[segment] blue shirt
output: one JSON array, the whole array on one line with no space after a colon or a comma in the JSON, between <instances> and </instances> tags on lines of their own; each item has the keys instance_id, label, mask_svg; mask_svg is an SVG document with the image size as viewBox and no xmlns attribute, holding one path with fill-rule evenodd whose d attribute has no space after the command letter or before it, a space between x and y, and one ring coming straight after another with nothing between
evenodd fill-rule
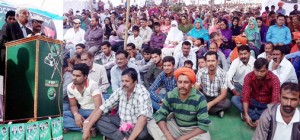
<instances>
[{"instance_id":1,"label":"blue shirt","mask_svg":"<svg viewBox=\"0 0 300 140\"><path fill-rule=\"evenodd\" d=\"M115 92L118 88L122 87L121 77L122 71L119 67L120 66L116 65L114 66L113 66L110 72L112 73L110 73L111 75L111 81L112 91ZM138 75L138 83L141 84L142 82L140 77L140 73L138 67L136 65L129 62L128 61L127 67L128 69L128 67L133 68L137 71Z\"/></svg>"},{"instance_id":2,"label":"blue shirt","mask_svg":"<svg viewBox=\"0 0 300 140\"><path fill-rule=\"evenodd\" d=\"M272 42L274 44L282 43L286 45L290 44L291 40L292 40L291 35L290 29L286 26L279 27L278 25L272 25L274 26L270 26L267 33L266 38L266 40Z\"/></svg>"},{"instance_id":3,"label":"blue shirt","mask_svg":"<svg viewBox=\"0 0 300 140\"><path fill-rule=\"evenodd\" d=\"M174 76L170 77L172 78L167 77L167 75L163 70L157 77L151 86L150 85L149 91L151 99L157 102L160 102L161 101L161 97L157 96L156 94L156 90L160 87L161 87L165 88L167 92L171 91L177 86L176 81Z\"/></svg>"}]
</instances>

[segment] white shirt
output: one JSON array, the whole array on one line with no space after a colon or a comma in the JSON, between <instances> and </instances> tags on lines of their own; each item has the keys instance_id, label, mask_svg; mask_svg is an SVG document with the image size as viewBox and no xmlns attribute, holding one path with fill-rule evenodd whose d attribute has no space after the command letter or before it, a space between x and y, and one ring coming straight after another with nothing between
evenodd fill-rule
<instances>
[{"instance_id":1,"label":"white shirt","mask_svg":"<svg viewBox=\"0 0 300 140\"><path fill-rule=\"evenodd\" d=\"M253 71L254 67L254 63L256 59L254 57L250 56L249 60L247 64L248 65L244 65L242 61L238 58L235 59L232 63L227 73L227 80L228 86L231 90L235 88L233 84L232 85L232 81L235 82L237 82L243 85L245 76L249 73Z\"/></svg>"},{"instance_id":2,"label":"white shirt","mask_svg":"<svg viewBox=\"0 0 300 140\"><path fill-rule=\"evenodd\" d=\"M104 13L100 14L100 17L101 23L104 23L104 21L106 17L110 17L112 15L109 14L105 15L107 14Z\"/></svg>"},{"instance_id":3,"label":"white shirt","mask_svg":"<svg viewBox=\"0 0 300 140\"><path fill-rule=\"evenodd\" d=\"M266 55L266 53L264 52L260 54L260 56L259 54L257 58L267 58Z\"/></svg>"},{"instance_id":4,"label":"white shirt","mask_svg":"<svg viewBox=\"0 0 300 140\"><path fill-rule=\"evenodd\" d=\"M27 36L27 33L25 25L24 25L19 22L18 22L23 34L24 38L28 37Z\"/></svg>"},{"instance_id":5,"label":"white shirt","mask_svg":"<svg viewBox=\"0 0 300 140\"><path fill-rule=\"evenodd\" d=\"M174 57L175 59L175 68L179 68L184 66L184 62L187 60L191 60L193 63L193 67L192 67L195 71L196 69L196 64L197 66L196 59L196 54L192 51L191 50L189 54L186 58L183 54L181 50L180 52L176 53Z\"/></svg>"},{"instance_id":6,"label":"white shirt","mask_svg":"<svg viewBox=\"0 0 300 140\"><path fill-rule=\"evenodd\" d=\"M95 81L88 79L87 79L84 84L84 87L83 94L82 94L77 90L75 85L72 83L71 83L67 86L67 90L68 98L71 99L76 99L80 105L81 107L81 109L95 109L95 106L93 97L97 95L100 95L102 100L102 103L104 103L104 100L100 91L99 90L98 85Z\"/></svg>"},{"instance_id":7,"label":"white shirt","mask_svg":"<svg viewBox=\"0 0 300 140\"><path fill-rule=\"evenodd\" d=\"M139 35L140 35L143 41L143 43L147 42L148 44L151 38L152 32L151 27L150 29L147 25L145 29L142 27L140 27L140 31Z\"/></svg>"},{"instance_id":8,"label":"white shirt","mask_svg":"<svg viewBox=\"0 0 300 140\"><path fill-rule=\"evenodd\" d=\"M299 111L300 110L296 109L294 114L290 122L288 123L290 124L286 124L286 122L284 121L280 112L280 106L281 106L280 104L277 108L276 115L276 119L277 125L273 139L274 140L290 140L291 138L292 133L293 123L299 122L300 117L299 112Z\"/></svg>"},{"instance_id":9,"label":"white shirt","mask_svg":"<svg viewBox=\"0 0 300 140\"><path fill-rule=\"evenodd\" d=\"M88 75L88 78L98 83L99 88L102 93L106 93L108 88L109 88L110 85L107 77L107 73L105 67L102 65L98 65L100 64L93 63L92 69L90 71Z\"/></svg>"},{"instance_id":10,"label":"white shirt","mask_svg":"<svg viewBox=\"0 0 300 140\"><path fill-rule=\"evenodd\" d=\"M142 44L143 44L143 40L140 36L134 37L134 35L130 35L128 38L127 43L131 43L135 44L136 48L140 50L141 50Z\"/></svg>"},{"instance_id":11,"label":"white shirt","mask_svg":"<svg viewBox=\"0 0 300 140\"><path fill-rule=\"evenodd\" d=\"M280 63L276 70L272 70L272 67L274 62L272 59L269 65L269 70L273 72L279 79L280 81L280 85L281 85L285 82L289 82L298 83L297 76L294 68L290 61L289 61L284 57Z\"/></svg>"},{"instance_id":12,"label":"white shirt","mask_svg":"<svg viewBox=\"0 0 300 140\"><path fill-rule=\"evenodd\" d=\"M67 44L70 40L73 44L74 45L75 45L79 43L83 43L83 45L85 41L84 39L85 31L83 29L79 28L79 29L76 33L74 29L75 28L71 28L68 30L67 31L64 36L64 40L66 40Z\"/></svg>"}]
</instances>

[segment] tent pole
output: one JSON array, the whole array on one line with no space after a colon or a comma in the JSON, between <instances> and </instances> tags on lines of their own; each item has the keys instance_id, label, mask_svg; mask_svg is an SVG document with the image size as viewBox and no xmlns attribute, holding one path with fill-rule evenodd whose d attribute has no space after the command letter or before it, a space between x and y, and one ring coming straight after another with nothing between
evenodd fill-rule
<instances>
[{"instance_id":1,"label":"tent pole","mask_svg":"<svg viewBox=\"0 0 300 140\"><path fill-rule=\"evenodd\" d=\"M124 41L124 51L127 44L128 34L129 26L128 28L129 19L130 5L130 0L126 0L127 2L126 18L126 25L125 23L126 27Z\"/></svg>"}]
</instances>

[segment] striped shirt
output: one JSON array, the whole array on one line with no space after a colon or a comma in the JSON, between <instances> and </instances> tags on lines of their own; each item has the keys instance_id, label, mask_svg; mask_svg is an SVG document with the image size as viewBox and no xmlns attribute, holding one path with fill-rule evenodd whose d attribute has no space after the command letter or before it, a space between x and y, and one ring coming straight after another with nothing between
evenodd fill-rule
<instances>
[{"instance_id":1,"label":"striped shirt","mask_svg":"<svg viewBox=\"0 0 300 140\"><path fill-rule=\"evenodd\" d=\"M154 118L156 122L165 121L170 112L174 112L175 119L176 123L179 127L185 127L198 126L201 130L208 131L208 125L210 121L207 109L207 104L205 96L200 92L194 88L192 88L190 95L185 101L182 101L179 97L178 89L176 87L173 91L169 92L163 101L163 103L159 110L154 114Z\"/></svg>"},{"instance_id":2,"label":"striped shirt","mask_svg":"<svg viewBox=\"0 0 300 140\"><path fill-rule=\"evenodd\" d=\"M201 87L205 95L206 95L210 97L216 97L220 94L220 90L223 89L227 89L227 84L226 73L219 67L217 67L217 68L214 79L211 81L209 77L208 70L208 68L201 69L197 74L197 84L200 84Z\"/></svg>"},{"instance_id":3,"label":"striped shirt","mask_svg":"<svg viewBox=\"0 0 300 140\"><path fill-rule=\"evenodd\" d=\"M157 102L158 102L162 99L160 97L156 95L156 90L161 87L165 88L167 92L171 91L172 90L177 86L176 81L174 76L170 77L172 78L167 77L167 75L163 70L157 77L153 83L150 87L149 90L151 99Z\"/></svg>"},{"instance_id":4,"label":"striped shirt","mask_svg":"<svg viewBox=\"0 0 300 140\"><path fill-rule=\"evenodd\" d=\"M118 107L118 113L120 117L121 121L121 123L128 122L135 124L137 123L138 117L142 115L148 118L149 120L152 119L153 112L152 105L149 95L149 93L146 88L142 85L138 84L136 84L134 90L129 98L130 99L127 99L127 95L125 91L122 90L122 88L119 88L113 93L112 94L108 100L106 100L104 104L100 106L100 109L105 113L106 113L111 109L117 105Z\"/></svg>"}]
</instances>

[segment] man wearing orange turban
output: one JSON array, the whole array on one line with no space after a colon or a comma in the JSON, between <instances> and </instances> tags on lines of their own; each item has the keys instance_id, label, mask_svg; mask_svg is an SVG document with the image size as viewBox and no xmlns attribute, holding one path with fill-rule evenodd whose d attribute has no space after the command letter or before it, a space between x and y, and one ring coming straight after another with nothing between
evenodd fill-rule
<instances>
[{"instance_id":1,"label":"man wearing orange turban","mask_svg":"<svg viewBox=\"0 0 300 140\"><path fill-rule=\"evenodd\" d=\"M286 15L286 10L281 7L285 4L284 3L280 1L279 3L278 1L278 7L279 7L277 11L276 10L276 14L279 14Z\"/></svg>"},{"instance_id":2,"label":"man wearing orange turban","mask_svg":"<svg viewBox=\"0 0 300 140\"><path fill-rule=\"evenodd\" d=\"M231 63L234 59L238 58L238 49L237 48L243 45L246 45L247 43L247 39L244 37L240 35L238 36L236 36L235 39L236 47L234 49L231 53L230 57L230 61Z\"/></svg>"},{"instance_id":3,"label":"man wearing orange turban","mask_svg":"<svg viewBox=\"0 0 300 140\"><path fill-rule=\"evenodd\" d=\"M189 68L181 68L177 69L174 73L175 79L178 80L178 77L181 75L186 75L188 77L192 84L195 84L196 80L196 76L193 70Z\"/></svg>"},{"instance_id":4,"label":"man wearing orange turban","mask_svg":"<svg viewBox=\"0 0 300 140\"><path fill-rule=\"evenodd\" d=\"M208 113L207 104L205 97L201 92L193 87L193 85L196 81L196 76L193 70L189 68L179 68L174 72L174 76L177 82L177 88L175 88L167 94L163 102L163 105L156 112L153 116L155 121L151 120L148 124L148 130L151 135L156 139L163 140L178 139L182 138L187 139L197 139L211 140L210 135L208 131L208 126L210 122ZM172 112L176 112L176 115L171 115ZM170 117L172 116L172 119L166 119ZM193 135L189 134L193 133Z\"/></svg>"},{"instance_id":5,"label":"man wearing orange turban","mask_svg":"<svg viewBox=\"0 0 300 140\"><path fill-rule=\"evenodd\" d=\"M295 52L300 51L300 32L294 32L292 33L293 35L293 39L296 43L292 48L290 52L290 53L294 53Z\"/></svg>"}]
</instances>

